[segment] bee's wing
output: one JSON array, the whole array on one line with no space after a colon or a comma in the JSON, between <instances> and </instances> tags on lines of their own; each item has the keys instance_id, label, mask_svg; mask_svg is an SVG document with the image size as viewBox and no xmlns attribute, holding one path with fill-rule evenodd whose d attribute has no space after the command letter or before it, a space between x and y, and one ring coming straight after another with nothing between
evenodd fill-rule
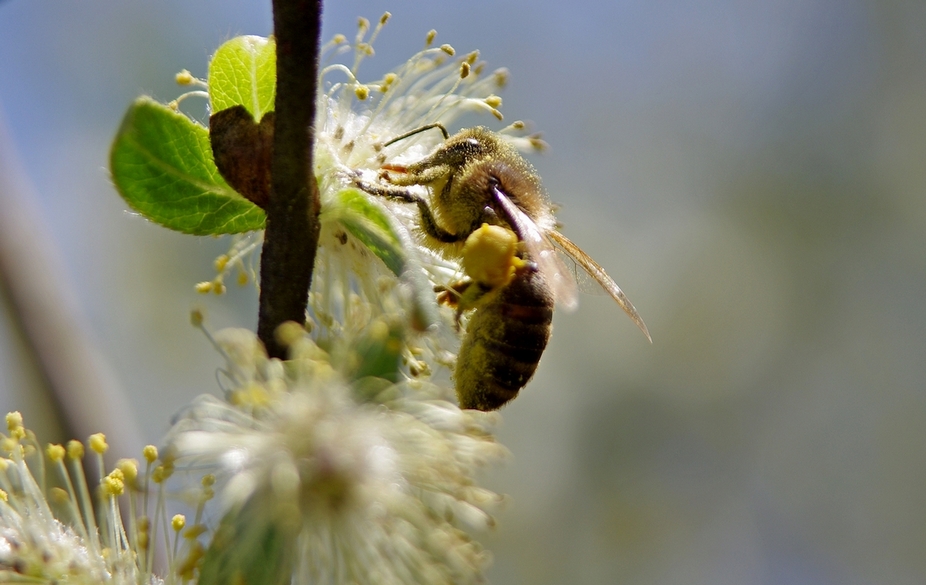
<instances>
[{"instance_id":1,"label":"bee's wing","mask_svg":"<svg viewBox=\"0 0 926 585\"><path fill-rule=\"evenodd\" d=\"M644 322L633 305L616 283L606 273L602 267L575 244L556 230L548 232L549 237L569 256L591 276L619 305L648 338L652 343L652 339Z\"/></svg>"},{"instance_id":2,"label":"bee's wing","mask_svg":"<svg viewBox=\"0 0 926 585\"><path fill-rule=\"evenodd\" d=\"M578 289L570 270L559 256L554 246L532 219L528 216L499 189L494 186L493 191L495 199L508 222L524 244L532 261L536 263L540 272L551 289L555 300L563 309L572 310L578 305Z\"/></svg>"}]
</instances>

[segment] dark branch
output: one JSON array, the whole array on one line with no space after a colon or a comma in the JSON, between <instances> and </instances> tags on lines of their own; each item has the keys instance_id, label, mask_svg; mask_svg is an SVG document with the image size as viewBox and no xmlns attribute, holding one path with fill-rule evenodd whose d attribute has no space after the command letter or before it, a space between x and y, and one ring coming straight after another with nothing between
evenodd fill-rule
<instances>
[{"instance_id":1,"label":"dark branch","mask_svg":"<svg viewBox=\"0 0 926 585\"><path fill-rule=\"evenodd\" d=\"M258 334L271 357L286 358L286 350L274 339L274 331L285 321L305 322L305 312L318 240L319 225L318 218L320 204L313 168L314 121L315 115L317 70L322 0L273 0L274 31L277 47L277 80L272 167L272 188L266 214L265 240L261 258L261 289L258 328Z\"/></svg>"}]
</instances>

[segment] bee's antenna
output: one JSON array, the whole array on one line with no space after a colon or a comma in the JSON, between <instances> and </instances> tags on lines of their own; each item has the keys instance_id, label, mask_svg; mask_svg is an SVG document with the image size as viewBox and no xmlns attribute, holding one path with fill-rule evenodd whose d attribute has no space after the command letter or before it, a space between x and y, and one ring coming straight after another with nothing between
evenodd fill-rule
<instances>
[{"instance_id":1,"label":"bee's antenna","mask_svg":"<svg viewBox=\"0 0 926 585\"><path fill-rule=\"evenodd\" d=\"M420 127L394 138L383 144L383 148L392 144L410 137L422 132L435 128L440 129L445 140L449 138L449 133L442 123L438 122L428 124Z\"/></svg>"}]
</instances>

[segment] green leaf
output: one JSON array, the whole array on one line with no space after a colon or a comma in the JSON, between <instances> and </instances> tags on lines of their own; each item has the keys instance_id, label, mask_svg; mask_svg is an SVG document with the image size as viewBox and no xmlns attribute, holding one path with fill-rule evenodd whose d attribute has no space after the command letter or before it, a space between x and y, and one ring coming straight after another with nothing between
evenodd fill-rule
<instances>
[{"instance_id":1,"label":"green leaf","mask_svg":"<svg viewBox=\"0 0 926 585\"><path fill-rule=\"evenodd\" d=\"M229 511L222 519L207 550L201 567L198 583L202 585L225 585L235 583L251 585L284 585L291 582L296 548L296 527L291 524L298 518L298 512L291 518L274 518L274 494L254 494L244 504Z\"/></svg>"},{"instance_id":2,"label":"green leaf","mask_svg":"<svg viewBox=\"0 0 926 585\"><path fill-rule=\"evenodd\" d=\"M198 235L212 235L244 232L263 228L265 217L263 211L237 193L224 181L214 164L207 130L185 116L147 97L140 97L131 105L117 134L110 153L110 167L115 185L130 207L150 220L177 231Z\"/></svg>"},{"instance_id":3,"label":"green leaf","mask_svg":"<svg viewBox=\"0 0 926 585\"><path fill-rule=\"evenodd\" d=\"M351 235L355 237L386 264L387 268L399 277L405 268L406 261L400 240L393 230L391 223L383 210L371 202L363 193L356 189L346 189L338 192L338 206L337 219Z\"/></svg>"},{"instance_id":4,"label":"green leaf","mask_svg":"<svg viewBox=\"0 0 926 585\"><path fill-rule=\"evenodd\" d=\"M380 378L396 384L399 380L399 376L404 338L404 331L399 323L390 323L380 320L373 322L353 345L352 350L356 358L350 362L356 363L356 369L348 374L352 380L359 380L367 377Z\"/></svg>"},{"instance_id":5,"label":"green leaf","mask_svg":"<svg viewBox=\"0 0 926 585\"><path fill-rule=\"evenodd\" d=\"M439 319L431 285L418 261L414 246L408 233L382 206L374 202L359 189L348 188L338 192L335 202L324 211L322 221L334 220L339 222L346 230L386 264L388 269L405 283L410 292L411 312L411 324L417 330L424 330Z\"/></svg>"},{"instance_id":6,"label":"green leaf","mask_svg":"<svg viewBox=\"0 0 926 585\"><path fill-rule=\"evenodd\" d=\"M242 105L250 112L255 120L260 121L266 113L274 109L275 92L276 52L274 40L257 36L240 36L223 43L213 56L208 69L208 87L210 98L211 111L215 113L237 105Z\"/></svg>"}]
</instances>

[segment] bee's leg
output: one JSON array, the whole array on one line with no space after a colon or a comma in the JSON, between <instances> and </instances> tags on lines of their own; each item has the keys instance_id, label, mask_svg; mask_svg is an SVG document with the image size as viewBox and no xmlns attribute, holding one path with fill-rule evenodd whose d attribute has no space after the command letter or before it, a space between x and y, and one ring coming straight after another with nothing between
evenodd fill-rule
<instances>
[{"instance_id":1,"label":"bee's leg","mask_svg":"<svg viewBox=\"0 0 926 585\"><path fill-rule=\"evenodd\" d=\"M436 221L426 201L418 195L408 190L390 186L369 184L355 177L354 183L361 189L369 194L398 200L409 203L414 203L418 206L422 222L421 226L427 235L443 243L455 243L465 240L465 237L450 233L439 226Z\"/></svg>"},{"instance_id":2,"label":"bee's leg","mask_svg":"<svg viewBox=\"0 0 926 585\"><path fill-rule=\"evenodd\" d=\"M452 177L455 169L453 166L439 162L430 162L430 157L406 167L405 172L400 174L395 173L391 174L387 174L385 178L391 183L397 185L428 185L442 179Z\"/></svg>"},{"instance_id":3,"label":"bee's leg","mask_svg":"<svg viewBox=\"0 0 926 585\"><path fill-rule=\"evenodd\" d=\"M472 280L466 279L454 283L449 286L435 286L435 292L439 293L437 299L438 303L455 309L454 324L457 331L462 327L460 321L463 313L476 308L487 299L487 295L498 289Z\"/></svg>"}]
</instances>

